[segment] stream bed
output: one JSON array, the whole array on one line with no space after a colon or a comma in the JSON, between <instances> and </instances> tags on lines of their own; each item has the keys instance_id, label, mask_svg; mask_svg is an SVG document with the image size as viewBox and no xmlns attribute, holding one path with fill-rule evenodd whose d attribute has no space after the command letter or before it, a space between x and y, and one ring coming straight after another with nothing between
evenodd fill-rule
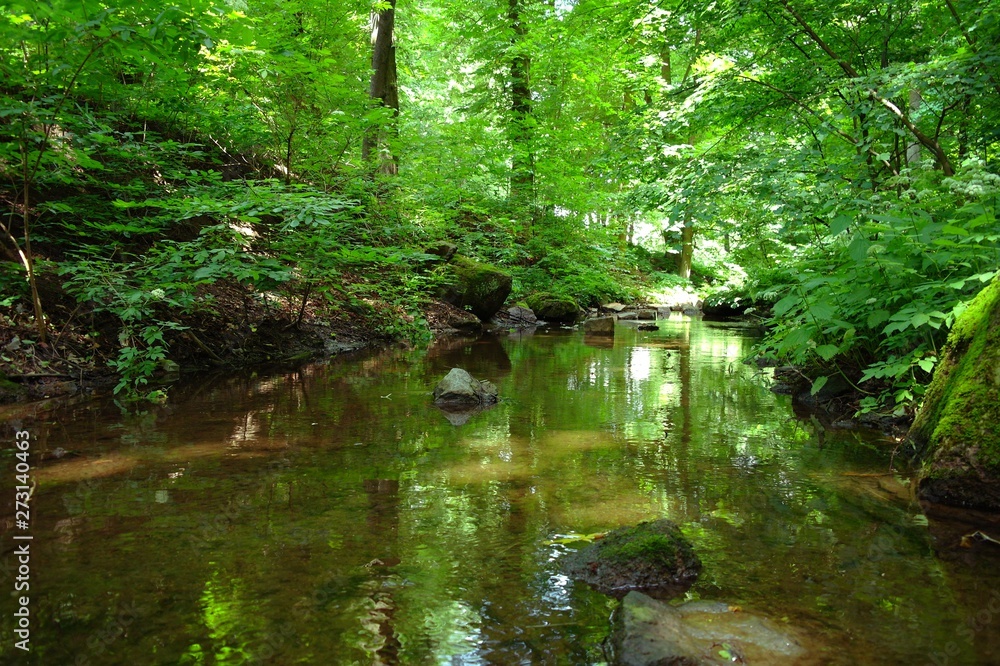
<instances>
[{"instance_id":1,"label":"stream bed","mask_svg":"<svg viewBox=\"0 0 1000 666\"><path fill-rule=\"evenodd\" d=\"M802 628L821 664L1000 664L1000 557L953 547L911 498L907 473L891 472L893 442L871 432L824 429L815 419L795 417L789 397L770 393L768 371L742 363L755 340L750 330L674 315L649 332L619 322L613 343L563 329L447 343L420 350L395 350L287 371L190 378L171 388L169 403L123 410L110 399L81 399L53 404L0 408L3 459L3 587L14 590L14 431L31 431L35 489L31 502L30 653L14 648L15 593L3 594L0 664L117 664L601 664L614 601L570 581L559 571L562 556L588 542L568 540L663 516L679 523L705 565L686 598L721 600ZM499 386L501 404L456 426L431 404L430 391L453 366Z\"/></svg>"}]
</instances>

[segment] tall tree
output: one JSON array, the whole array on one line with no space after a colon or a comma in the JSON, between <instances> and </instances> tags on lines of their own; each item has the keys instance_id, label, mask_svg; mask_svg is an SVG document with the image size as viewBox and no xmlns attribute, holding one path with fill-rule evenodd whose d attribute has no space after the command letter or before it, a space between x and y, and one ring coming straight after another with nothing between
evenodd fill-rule
<instances>
[{"instance_id":1,"label":"tall tree","mask_svg":"<svg viewBox=\"0 0 1000 666\"><path fill-rule=\"evenodd\" d=\"M510 197L513 204L520 208L534 204L535 156L533 144L533 124L530 79L531 57L525 50L527 30L522 12L524 0L508 0L507 17L512 31L509 59L511 118L508 130L512 149L512 166L510 182Z\"/></svg>"},{"instance_id":2,"label":"tall tree","mask_svg":"<svg viewBox=\"0 0 1000 666\"><path fill-rule=\"evenodd\" d=\"M389 145L389 141L392 131L386 128L392 125L399 112L396 54L394 30L396 0L384 0L372 14L371 28L372 42L372 70L369 94L372 100L378 100L381 106L389 110L390 118L373 126L366 135L363 142L363 159L368 160L373 158L373 153L377 153L380 172L387 174L397 174L398 165Z\"/></svg>"}]
</instances>

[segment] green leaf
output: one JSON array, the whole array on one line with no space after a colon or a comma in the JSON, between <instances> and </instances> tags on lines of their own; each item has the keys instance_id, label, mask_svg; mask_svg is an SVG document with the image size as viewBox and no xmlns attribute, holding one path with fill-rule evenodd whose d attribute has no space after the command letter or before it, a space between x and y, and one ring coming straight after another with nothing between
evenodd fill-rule
<instances>
[{"instance_id":1,"label":"green leaf","mask_svg":"<svg viewBox=\"0 0 1000 666\"><path fill-rule=\"evenodd\" d=\"M821 376L816 378L813 382L810 394L814 396L824 387L828 380L828 376Z\"/></svg>"},{"instance_id":2,"label":"green leaf","mask_svg":"<svg viewBox=\"0 0 1000 666\"><path fill-rule=\"evenodd\" d=\"M838 235L850 227L853 221L853 219L845 215L839 215L831 221L829 228L829 233L832 237Z\"/></svg>"},{"instance_id":3,"label":"green leaf","mask_svg":"<svg viewBox=\"0 0 1000 666\"><path fill-rule=\"evenodd\" d=\"M848 249L848 253L851 259L860 264L865 262L869 248L871 247L871 243L867 239L860 235L856 235L852 241Z\"/></svg>"},{"instance_id":4,"label":"green leaf","mask_svg":"<svg viewBox=\"0 0 1000 666\"><path fill-rule=\"evenodd\" d=\"M820 345L815 350L818 355L826 361L828 361L835 357L840 351L839 345Z\"/></svg>"}]
</instances>

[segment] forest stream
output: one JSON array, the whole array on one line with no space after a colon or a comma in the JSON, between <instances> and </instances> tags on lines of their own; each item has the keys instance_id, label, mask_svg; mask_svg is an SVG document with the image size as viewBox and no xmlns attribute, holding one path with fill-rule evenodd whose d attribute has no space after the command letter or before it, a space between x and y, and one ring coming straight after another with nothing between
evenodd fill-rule
<instances>
[{"instance_id":1,"label":"forest stream","mask_svg":"<svg viewBox=\"0 0 1000 666\"><path fill-rule=\"evenodd\" d=\"M894 442L867 431L824 429L817 420L794 415L790 398L769 392L770 371L742 363L756 339L751 329L674 315L649 332L619 322L614 340L596 343L574 330L548 330L380 353L291 371L190 378L171 388L169 403L123 410L110 399L78 398L68 402L0 408L6 443L16 430L31 430L37 485L32 502L31 580L32 650L27 656L15 650L11 623L4 622L0 662L31 664L601 664L616 602L568 579L560 570L561 557L609 529L665 516L679 523L705 565L686 597L725 601L802 629L821 664L1000 664L1000 567L970 562L985 555L944 543L911 495L907 472L891 472ZM454 366L498 385L501 403L455 426L430 400L432 387ZM4 497L5 526L13 525L13 498ZM7 580L14 544L4 540ZM14 601L4 595L4 616L12 614Z\"/></svg>"}]
</instances>

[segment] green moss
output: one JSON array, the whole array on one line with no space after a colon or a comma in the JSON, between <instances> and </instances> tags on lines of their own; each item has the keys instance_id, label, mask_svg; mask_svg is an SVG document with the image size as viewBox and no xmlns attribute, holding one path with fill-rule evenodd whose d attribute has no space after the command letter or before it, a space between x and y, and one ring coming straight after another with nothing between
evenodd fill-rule
<instances>
[{"instance_id":1,"label":"green moss","mask_svg":"<svg viewBox=\"0 0 1000 666\"><path fill-rule=\"evenodd\" d=\"M691 548L677 528L673 526L668 528L666 521L643 522L633 527L612 532L601 542L600 555L601 559L610 563L627 564L643 561L653 564L669 566L676 565L678 554L687 555L691 553Z\"/></svg>"},{"instance_id":2,"label":"green moss","mask_svg":"<svg viewBox=\"0 0 1000 666\"><path fill-rule=\"evenodd\" d=\"M24 387L7 379L6 375L0 372L0 404L8 402L13 402L22 398L26 393Z\"/></svg>"},{"instance_id":3,"label":"green moss","mask_svg":"<svg viewBox=\"0 0 1000 666\"><path fill-rule=\"evenodd\" d=\"M496 267L461 256L456 255L449 265L456 281L455 289L448 300L459 307L468 308L481 320L486 321L500 309L510 292L512 284L512 276Z\"/></svg>"},{"instance_id":4,"label":"green moss","mask_svg":"<svg viewBox=\"0 0 1000 666\"><path fill-rule=\"evenodd\" d=\"M546 292L541 292L529 296L526 300L528 306L536 315L539 319L558 322L572 322L578 318L580 309L578 304L571 299Z\"/></svg>"},{"instance_id":5,"label":"green moss","mask_svg":"<svg viewBox=\"0 0 1000 666\"><path fill-rule=\"evenodd\" d=\"M1000 280L996 280L976 297L955 324L949 337L943 358L925 397L924 404L911 429L910 437L924 458L922 480L974 478L977 482L1000 483Z\"/></svg>"},{"instance_id":6,"label":"green moss","mask_svg":"<svg viewBox=\"0 0 1000 666\"><path fill-rule=\"evenodd\" d=\"M656 562L668 562L675 558L678 545L675 540L660 534L653 534L639 536L617 546L610 547L603 552L607 560L625 563L637 559L643 559Z\"/></svg>"}]
</instances>

